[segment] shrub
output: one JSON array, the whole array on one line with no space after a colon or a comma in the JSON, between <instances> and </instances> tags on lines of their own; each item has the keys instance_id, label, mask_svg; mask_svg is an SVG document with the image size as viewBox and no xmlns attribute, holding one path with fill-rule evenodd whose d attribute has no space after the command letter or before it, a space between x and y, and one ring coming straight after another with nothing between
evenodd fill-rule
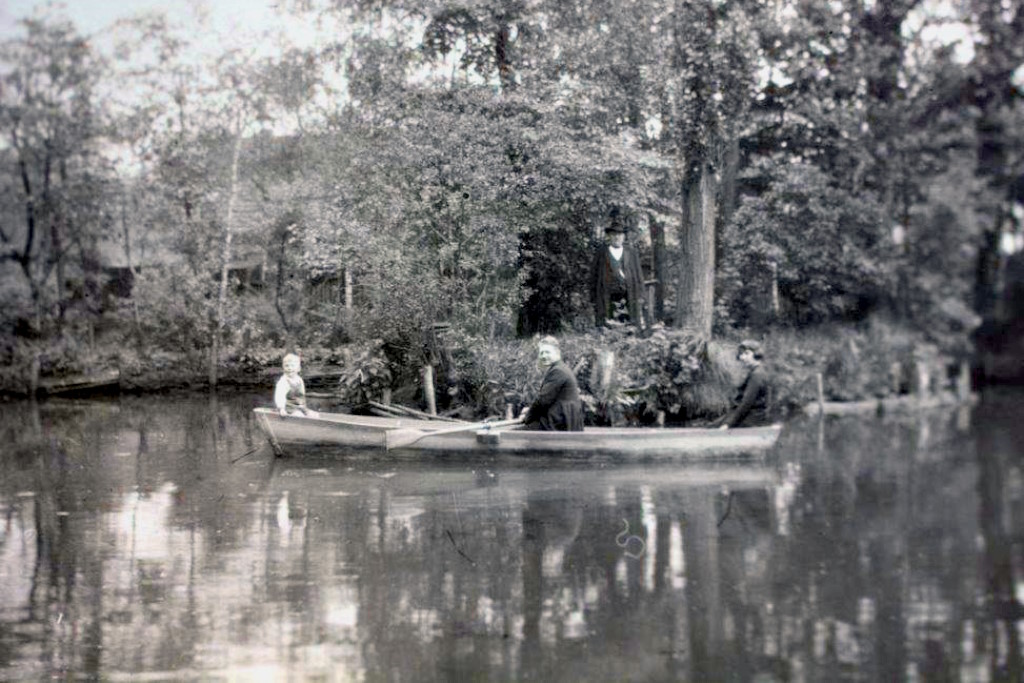
<instances>
[{"instance_id":1,"label":"shrub","mask_svg":"<svg viewBox=\"0 0 1024 683\"><path fill-rule=\"evenodd\" d=\"M692 420L714 416L727 410L734 385L729 372L709 349L708 344L672 330L662 330L645 339L624 330L562 335L560 342L564 361L576 374L588 424L613 424L652 422L660 409L677 420ZM535 339L493 342L482 338L464 337L452 342L451 355L452 363L466 400L474 405L478 415L499 415L510 405L516 412L534 399L543 374L537 363ZM604 353L613 353L615 361L609 372L605 372Z\"/></svg>"},{"instance_id":2,"label":"shrub","mask_svg":"<svg viewBox=\"0 0 1024 683\"><path fill-rule=\"evenodd\" d=\"M364 404L371 400L379 401L385 389L392 389L392 367L384 350L384 340L376 339L365 342L351 344L339 350L337 359L342 367L342 375L338 383L337 392L341 400L351 406Z\"/></svg>"},{"instance_id":3,"label":"shrub","mask_svg":"<svg viewBox=\"0 0 1024 683\"><path fill-rule=\"evenodd\" d=\"M863 318L878 303L890 297L895 280L895 265L881 201L866 191L858 195L832 185L825 174L809 164L776 164L765 160L750 173L762 172L772 177L769 189L757 197L746 197L722 233L723 256L717 276L718 310L740 325L755 323L764 307L764 287L770 283L770 264L776 264L783 319L802 324Z\"/></svg>"}]
</instances>

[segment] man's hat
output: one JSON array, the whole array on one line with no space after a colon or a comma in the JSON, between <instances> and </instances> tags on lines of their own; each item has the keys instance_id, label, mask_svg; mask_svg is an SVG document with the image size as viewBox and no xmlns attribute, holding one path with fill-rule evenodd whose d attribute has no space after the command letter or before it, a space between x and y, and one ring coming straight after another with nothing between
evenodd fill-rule
<instances>
[{"instance_id":1,"label":"man's hat","mask_svg":"<svg viewBox=\"0 0 1024 683\"><path fill-rule=\"evenodd\" d=\"M755 359L761 359L763 355L762 345L757 341L749 339L744 339L738 346L738 351L741 352L745 350L753 351Z\"/></svg>"},{"instance_id":2,"label":"man's hat","mask_svg":"<svg viewBox=\"0 0 1024 683\"><path fill-rule=\"evenodd\" d=\"M609 210L608 217L608 225L605 229L605 233L625 233L626 231L620 215L620 211L618 207L613 207Z\"/></svg>"}]
</instances>

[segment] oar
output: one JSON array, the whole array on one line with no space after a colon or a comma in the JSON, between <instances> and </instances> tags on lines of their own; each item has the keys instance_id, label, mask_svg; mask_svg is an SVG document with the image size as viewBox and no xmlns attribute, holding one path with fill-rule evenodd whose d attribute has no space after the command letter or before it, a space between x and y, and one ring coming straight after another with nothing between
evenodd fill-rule
<instances>
[{"instance_id":1,"label":"oar","mask_svg":"<svg viewBox=\"0 0 1024 683\"><path fill-rule=\"evenodd\" d=\"M407 447L426 437L460 432L509 426L521 423L523 418L490 422L482 422L466 424L434 430L426 430L414 428L402 428L389 430L384 433L384 447L386 451L401 448Z\"/></svg>"}]
</instances>

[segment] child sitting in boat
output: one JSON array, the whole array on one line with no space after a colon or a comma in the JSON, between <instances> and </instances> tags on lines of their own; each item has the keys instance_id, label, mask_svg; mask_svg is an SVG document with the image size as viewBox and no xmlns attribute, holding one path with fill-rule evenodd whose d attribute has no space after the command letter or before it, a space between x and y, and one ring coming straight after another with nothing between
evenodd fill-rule
<instances>
[{"instance_id":1,"label":"child sitting in boat","mask_svg":"<svg viewBox=\"0 0 1024 683\"><path fill-rule=\"evenodd\" d=\"M312 415L316 414L307 407L304 382L299 374L301 367L301 362L298 355L289 353L283 357L282 366L284 373L277 382L274 397L274 403L282 416L299 412L304 415Z\"/></svg>"}]
</instances>

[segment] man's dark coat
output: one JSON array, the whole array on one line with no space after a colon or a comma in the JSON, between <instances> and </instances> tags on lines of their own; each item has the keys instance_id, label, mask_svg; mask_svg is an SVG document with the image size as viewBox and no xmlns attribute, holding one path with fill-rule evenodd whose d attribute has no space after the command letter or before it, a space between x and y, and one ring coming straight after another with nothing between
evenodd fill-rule
<instances>
[{"instance_id":1,"label":"man's dark coat","mask_svg":"<svg viewBox=\"0 0 1024 683\"><path fill-rule=\"evenodd\" d=\"M611 306L611 293L617 276L613 270L613 260L609 251L609 247L605 245L598 249L593 262L591 276L591 293L595 315L595 325L600 326L612 315ZM626 302L631 322L639 327L642 323L641 314L644 293L643 274L639 257L634 249L627 244L623 248L621 263L625 278Z\"/></svg>"},{"instance_id":2,"label":"man's dark coat","mask_svg":"<svg viewBox=\"0 0 1024 683\"><path fill-rule=\"evenodd\" d=\"M583 431L583 416L578 387L575 377L570 369L561 361L557 361L548 368L543 378L537 397L529 408L525 424L527 428L549 431Z\"/></svg>"}]
</instances>

